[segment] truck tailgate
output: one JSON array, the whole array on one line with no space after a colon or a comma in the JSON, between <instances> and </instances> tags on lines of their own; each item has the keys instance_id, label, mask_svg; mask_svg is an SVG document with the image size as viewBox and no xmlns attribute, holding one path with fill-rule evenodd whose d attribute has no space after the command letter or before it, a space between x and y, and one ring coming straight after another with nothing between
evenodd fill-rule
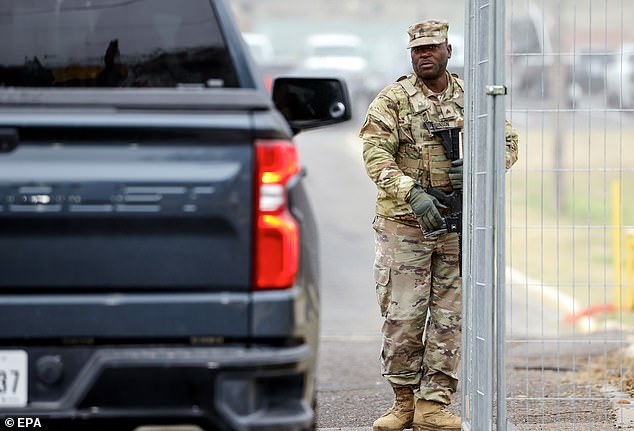
<instances>
[{"instance_id":1,"label":"truck tailgate","mask_svg":"<svg viewBox=\"0 0 634 431\"><path fill-rule=\"evenodd\" d=\"M217 121L198 124L190 118L185 125L179 115L152 115L152 121L161 125L146 125L144 115L126 116L126 123L91 124L78 114L76 122L82 126L44 124L15 127L20 141L15 151L0 154L0 256L3 266L0 288L21 293L31 290L41 292L91 293L113 291L247 291L250 285L253 184L253 156L248 113L223 113L215 116Z\"/></svg>"}]
</instances>

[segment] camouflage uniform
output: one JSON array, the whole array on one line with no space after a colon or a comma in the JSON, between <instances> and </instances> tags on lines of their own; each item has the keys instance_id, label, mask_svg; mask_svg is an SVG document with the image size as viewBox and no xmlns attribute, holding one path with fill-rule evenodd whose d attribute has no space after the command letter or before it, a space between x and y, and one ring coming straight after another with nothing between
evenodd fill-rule
<instances>
[{"instance_id":1,"label":"camouflage uniform","mask_svg":"<svg viewBox=\"0 0 634 431\"><path fill-rule=\"evenodd\" d=\"M383 318L382 373L393 386L412 386L417 398L449 405L451 395L457 388L461 341L461 280L459 270L459 241L456 233L443 234L433 238L425 238L407 200L413 185L420 184L425 190L432 186L447 192L452 190L448 174L451 161L446 158L442 142L423 126L427 120L446 127L461 127L463 123L464 82L456 76L448 74L448 87L441 94L433 94L413 73L384 88L370 105L360 136L363 141L363 158L367 173L377 186L376 217L374 222L376 253L374 268L377 296ZM517 136L507 122L507 169L517 160Z\"/></svg>"}]
</instances>

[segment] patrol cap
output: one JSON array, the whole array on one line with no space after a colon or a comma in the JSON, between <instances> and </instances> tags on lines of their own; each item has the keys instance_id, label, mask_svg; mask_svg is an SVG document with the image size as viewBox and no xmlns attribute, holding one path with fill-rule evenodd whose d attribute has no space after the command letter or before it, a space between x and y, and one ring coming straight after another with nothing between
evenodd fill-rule
<instances>
[{"instance_id":1,"label":"patrol cap","mask_svg":"<svg viewBox=\"0 0 634 431\"><path fill-rule=\"evenodd\" d=\"M411 48L424 45L441 44L447 42L448 22L443 20L430 19L411 25L407 30L409 37L409 43L407 48Z\"/></svg>"}]
</instances>

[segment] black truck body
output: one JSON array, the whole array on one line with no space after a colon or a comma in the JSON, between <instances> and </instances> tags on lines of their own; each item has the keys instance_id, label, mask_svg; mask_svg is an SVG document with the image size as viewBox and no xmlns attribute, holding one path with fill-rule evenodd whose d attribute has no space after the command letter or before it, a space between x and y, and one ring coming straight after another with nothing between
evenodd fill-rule
<instances>
[{"instance_id":1,"label":"black truck body","mask_svg":"<svg viewBox=\"0 0 634 431\"><path fill-rule=\"evenodd\" d=\"M277 109L261 83L226 4L220 0L144 0L136 3L111 0L22 2L12 0L1 5L0 36L11 36L28 22L34 27L51 15L63 23L66 14L87 13L96 20L110 13L107 29L143 27L138 14L148 12L158 22L172 22L184 10L179 28L204 10L214 21L199 20L215 42L213 61L193 60L155 86L147 82L183 56L191 59L199 48L166 50L137 61L117 77L104 77L115 38L120 48L116 61L126 64L124 32L108 34L103 67L30 57L25 64L15 64L10 54L0 55L0 375L0 418L37 417L45 429L125 430L147 425L189 424L204 430L309 429L314 426L315 378L319 316L317 235L292 137L299 130L340 122L349 118L346 88L339 80L280 79L273 95L296 91L302 106L313 103L308 115L276 96ZM222 47L225 60L217 60L217 45ZM329 101L309 99L331 94ZM61 25L50 31L69 30ZM215 76L215 64L223 71Z\"/></svg>"}]
</instances>

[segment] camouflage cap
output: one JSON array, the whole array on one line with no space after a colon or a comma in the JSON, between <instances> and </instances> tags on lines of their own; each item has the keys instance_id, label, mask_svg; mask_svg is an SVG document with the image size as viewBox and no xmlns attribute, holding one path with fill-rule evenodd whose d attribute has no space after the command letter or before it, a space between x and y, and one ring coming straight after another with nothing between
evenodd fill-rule
<instances>
[{"instance_id":1,"label":"camouflage cap","mask_svg":"<svg viewBox=\"0 0 634 431\"><path fill-rule=\"evenodd\" d=\"M411 48L424 45L441 44L447 42L448 22L440 20L430 19L410 26L407 31L409 36L409 43L407 48Z\"/></svg>"}]
</instances>

